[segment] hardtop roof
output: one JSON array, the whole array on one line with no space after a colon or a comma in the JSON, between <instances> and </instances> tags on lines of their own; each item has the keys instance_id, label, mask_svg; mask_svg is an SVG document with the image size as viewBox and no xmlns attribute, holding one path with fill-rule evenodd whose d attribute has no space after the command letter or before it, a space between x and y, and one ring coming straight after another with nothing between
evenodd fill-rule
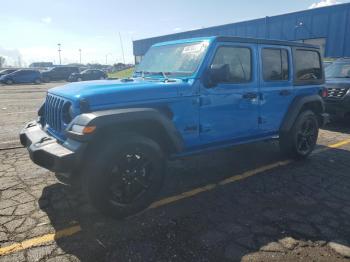
<instances>
[{"instance_id":1,"label":"hardtop roof","mask_svg":"<svg viewBox=\"0 0 350 262\"><path fill-rule=\"evenodd\" d=\"M214 42L212 41L223 42L228 42L249 43L263 44L270 45L280 45L287 46L300 47L305 48L320 49L319 47L314 45L303 43L290 41L278 40L271 39L253 38L249 38L225 36L213 36L209 37L204 37L192 38L182 39L170 41L162 42L154 44L153 46L160 46L174 44L189 43L194 42L205 41Z\"/></svg>"},{"instance_id":2,"label":"hardtop roof","mask_svg":"<svg viewBox=\"0 0 350 262\"><path fill-rule=\"evenodd\" d=\"M313 45L304 43L289 41L271 39L253 38L232 37L230 36L218 36L217 38L216 36L216 41L223 42L233 42L252 43L262 44L273 45L280 45L289 46L302 47L306 48L321 49L317 46Z\"/></svg>"}]
</instances>

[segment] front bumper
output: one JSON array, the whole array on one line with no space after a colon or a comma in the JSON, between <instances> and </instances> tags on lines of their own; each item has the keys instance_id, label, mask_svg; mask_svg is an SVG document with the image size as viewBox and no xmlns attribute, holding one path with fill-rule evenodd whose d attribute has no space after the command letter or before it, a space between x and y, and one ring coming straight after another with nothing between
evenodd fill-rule
<instances>
[{"instance_id":1,"label":"front bumper","mask_svg":"<svg viewBox=\"0 0 350 262\"><path fill-rule=\"evenodd\" d=\"M325 126L326 125L330 122L330 115L327 113L323 113L320 115L321 121L321 127Z\"/></svg>"},{"instance_id":2,"label":"front bumper","mask_svg":"<svg viewBox=\"0 0 350 262\"><path fill-rule=\"evenodd\" d=\"M344 117L345 115L350 113L350 97L345 97L345 99L337 100L326 100L325 103L326 108L326 112L332 115L333 116L340 117Z\"/></svg>"},{"instance_id":3,"label":"front bumper","mask_svg":"<svg viewBox=\"0 0 350 262\"><path fill-rule=\"evenodd\" d=\"M84 149L86 146L85 144L68 138L63 144L58 142L55 138L43 130L41 124L35 121L34 121L27 124L20 134L20 141L22 145L26 147L33 162L38 165L54 172L71 172L79 165Z\"/></svg>"}]
</instances>

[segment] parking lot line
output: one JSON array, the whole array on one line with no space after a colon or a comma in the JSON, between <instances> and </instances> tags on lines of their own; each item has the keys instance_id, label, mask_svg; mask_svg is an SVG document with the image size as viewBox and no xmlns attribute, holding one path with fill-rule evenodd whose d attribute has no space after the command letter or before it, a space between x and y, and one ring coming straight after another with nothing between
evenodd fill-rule
<instances>
[{"instance_id":1,"label":"parking lot line","mask_svg":"<svg viewBox=\"0 0 350 262\"><path fill-rule=\"evenodd\" d=\"M211 184L188 191L177 195L162 199L153 203L149 208L150 209L156 208L172 203L176 202L183 199L189 198L204 192L210 191L220 186L236 182L253 176L279 167L287 165L294 162L294 160L286 160L284 161L280 161L251 170L249 170L239 175L236 175L225 179L215 184ZM73 235L81 231L80 225L74 225L76 226L69 227L56 232L56 233L49 234L34 238L25 241L0 248L0 256L6 255L35 246ZM338 148L350 144L350 139L346 139L337 143L328 145L327 147L315 150L313 154L317 154L328 150Z\"/></svg>"},{"instance_id":2,"label":"parking lot line","mask_svg":"<svg viewBox=\"0 0 350 262\"><path fill-rule=\"evenodd\" d=\"M7 114L5 115L20 114L26 114L31 113L35 113L38 111L26 111L12 112L0 111L0 113Z\"/></svg>"},{"instance_id":3,"label":"parking lot line","mask_svg":"<svg viewBox=\"0 0 350 262\"><path fill-rule=\"evenodd\" d=\"M76 225L71 227L63 229L54 233L48 234L34 238L28 240L22 241L24 242L14 244L4 247L0 248L0 256L1 256L16 252L26 249L49 242L65 237L67 237L75 234L81 231L81 229L80 225Z\"/></svg>"}]
</instances>

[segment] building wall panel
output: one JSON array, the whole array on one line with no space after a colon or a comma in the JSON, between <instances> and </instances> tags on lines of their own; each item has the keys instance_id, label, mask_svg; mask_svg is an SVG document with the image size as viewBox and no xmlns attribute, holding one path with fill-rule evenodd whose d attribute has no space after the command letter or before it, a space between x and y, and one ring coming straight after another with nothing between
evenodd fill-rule
<instances>
[{"instance_id":1,"label":"building wall panel","mask_svg":"<svg viewBox=\"0 0 350 262\"><path fill-rule=\"evenodd\" d=\"M325 55L331 57L339 57L346 56L350 57L350 3L333 6L302 11L278 16L264 18L243 22L230 24L169 35L140 40L134 41L133 46L134 56L140 56L144 55L151 45L160 42L185 38L220 35L229 36L251 37L277 39L296 41L319 38L326 38L326 48Z\"/></svg>"}]
</instances>

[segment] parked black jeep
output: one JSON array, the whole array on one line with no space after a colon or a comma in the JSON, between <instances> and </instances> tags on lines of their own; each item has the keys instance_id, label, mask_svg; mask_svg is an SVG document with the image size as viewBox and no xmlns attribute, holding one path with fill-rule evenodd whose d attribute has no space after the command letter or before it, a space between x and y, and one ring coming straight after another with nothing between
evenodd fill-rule
<instances>
[{"instance_id":1,"label":"parked black jeep","mask_svg":"<svg viewBox=\"0 0 350 262\"><path fill-rule=\"evenodd\" d=\"M325 101L326 106L326 110L333 118L341 119L350 117L350 58L343 58L336 61L326 69L326 84L328 93Z\"/></svg>"}]
</instances>

